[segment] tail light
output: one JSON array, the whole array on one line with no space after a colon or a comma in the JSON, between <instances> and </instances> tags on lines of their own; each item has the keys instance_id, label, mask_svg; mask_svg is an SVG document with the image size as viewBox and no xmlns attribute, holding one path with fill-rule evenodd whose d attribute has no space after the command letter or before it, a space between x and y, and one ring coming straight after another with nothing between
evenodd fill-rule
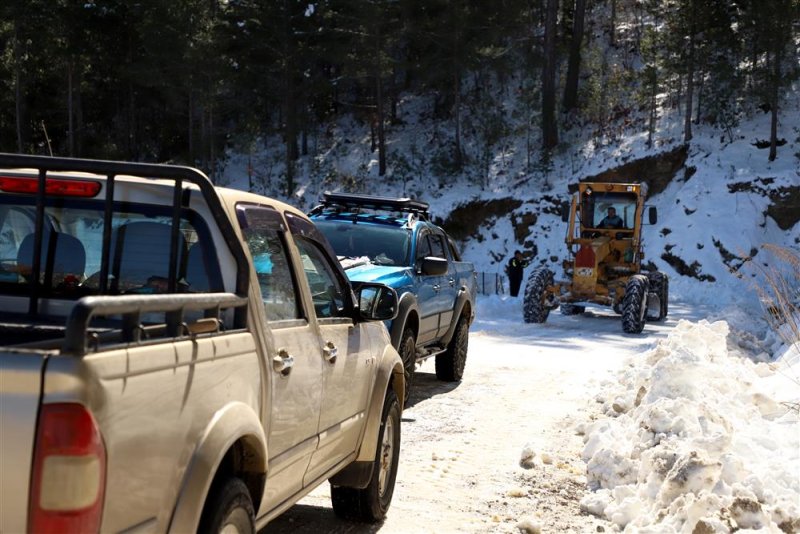
<instances>
[{"instance_id":1,"label":"tail light","mask_svg":"<svg viewBox=\"0 0 800 534\"><path fill-rule=\"evenodd\" d=\"M41 410L35 446L29 505L29 531L36 533L79 533L99 531L104 497L106 461L105 448L97 425L91 413L82 405L75 403L44 404Z\"/></svg>"},{"instance_id":2,"label":"tail light","mask_svg":"<svg viewBox=\"0 0 800 534\"><path fill-rule=\"evenodd\" d=\"M64 179L47 178L45 182L45 191L46 195L63 196L84 197L88 198L96 196L99 192L101 188L100 182L93 181ZM11 193L22 193L35 194L38 190L38 178L28 177L12 177L0 176L0 191Z\"/></svg>"}]
</instances>

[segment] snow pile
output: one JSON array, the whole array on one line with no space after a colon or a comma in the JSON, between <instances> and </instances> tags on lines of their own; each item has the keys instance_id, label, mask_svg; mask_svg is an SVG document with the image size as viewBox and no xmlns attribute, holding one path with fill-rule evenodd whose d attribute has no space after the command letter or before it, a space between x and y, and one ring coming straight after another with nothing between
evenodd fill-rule
<instances>
[{"instance_id":1,"label":"snow pile","mask_svg":"<svg viewBox=\"0 0 800 534\"><path fill-rule=\"evenodd\" d=\"M587 480L592 491L581 500L582 509L610 521L623 530L650 533L688 532L727 533L742 529L765 529L769 532L800 532L800 421L796 406L800 382L775 364L753 363L727 347L728 325L722 321L713 323L680 321L672 333L648 352L635 357L619 378L619 384L607 384L599 399L608 415L582 429L585 433L584 461L588 464Z\"/></svg>"}]
</instances>

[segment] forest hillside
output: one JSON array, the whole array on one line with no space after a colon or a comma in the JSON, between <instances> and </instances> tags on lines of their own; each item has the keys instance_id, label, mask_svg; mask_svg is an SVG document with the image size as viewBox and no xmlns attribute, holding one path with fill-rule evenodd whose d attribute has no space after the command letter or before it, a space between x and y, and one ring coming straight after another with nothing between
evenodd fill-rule
<instances>
[{"instance_id":1,"label":"forest hillside","mask_svg":"<svg viewBox=\"0 0 800 534\"><path fill-rule=\"evenodd\" d=\"M584 179L645 181L660 215L658 225L645 231L648 262L670 274L677 295L703 304L753 303L759 270L778 268L764 244L797 250L800 239L800 0L509 0L455 3L440 0L347 0L267 2L252 0L31 1L2 3L0 10L0 151L189 164L203 169L215 182L278 197L308 210L325 189L418 197L431 203L433 215L458 239L466 255L483 272L500 272L510 253L520 248L533 263L557 266L566 254L563 226L555 210L573 184ZM735 279L749 287L717 283Z\"/></svg>"}]
</instances>

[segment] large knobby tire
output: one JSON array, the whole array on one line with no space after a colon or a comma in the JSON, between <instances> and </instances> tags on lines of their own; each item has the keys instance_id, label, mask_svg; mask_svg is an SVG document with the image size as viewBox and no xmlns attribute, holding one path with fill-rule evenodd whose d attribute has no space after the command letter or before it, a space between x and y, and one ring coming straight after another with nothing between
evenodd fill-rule
<instances>
[{"instance_id":1,"label":"large knobby tire","mask_svg":"<svg viewBox=\"0 0 800 534\"><path fill-rule=\"evenodd\" d=\"M647 316L648 320L662 321L666 319L668 311L668 278L666 274L662 272L651 272L647 275L649 287L649 292L654 293L658 296L660 304L658 316L654 317Z\"/></svg>"},{"instance_id":2,"label":"large knobby tire","mask_svg":"<svg viewBox=\"0 0 800 534\"><path fill-rule=\"evenodd\" d=\"M574 315L581 314L585 312L585 306L572 304L568 303L562 303L560 306L560 311L562 315Z\"/></svg>"},{"instance_id":3,"label":"large knobby tire","mask_svg":"<svg viewBox=\"0 0 800 534\"><path fill-rule=\"evenodd\" d=\"M451 382L460 381L463 375L467 358L469 329L466 318L462 315L457 323L454 335L449 344L446 351L436 356L435 363L436 376L439 380Z\"/></svg>"},{"instance_id":4,"label":"large knobby tire","mask_svg":"<svg viewBox=\"0 0 800 534\"><path fill-rule=\"evenodd\" d=\"M208 533L243 534L256 534L254 511L250 494L244 482L238 478L230 478L213 488L207 500L202 514L198 532Z\"/></svg>"},{"instance_id":5,"label":"large knobby tire","mask_svg":"<svg viewBox=\"0 0 800 534\"><path fill-rule=\"evenodd\" d=\"M331 485L331 499L334 512L341 518L367 522L376 522L384 519L391 503L397 472L400 444L400 421L401 411L397 397L393 391L389 390L385 399L372 475L369 483L366 488L360 489Z\"/></svg>"},{"instance_id":6,"label":"large knobby tire","mask_svg":"<svg viewBox=\"0 0 800 534\"><path fill-rule=\"evenodd\" d=\"M546 289L553 284L553 273L549 270L545 268L540 268L535 270L530 274L527 282L524 296L523 311L524 322L529 323L544 323L549 315L550 309L545 305Z\"/></svg>"},{"instance_id":7,"label":"large knobby tire","mask_svg":"<svg viewBox=\"0 0 800 534\"><path fill-rule=\"evenodd\" d=\"M632 275L628 281L625 288L625 293L622 305L622 321L623 331L627 333L641 333L644 327L646 310L646 298L648 290L648 279L642 275Z\"/></svg>"},{"instance_id":8,"label":"large knobby tire","mask_svg":"<svg viewBox=\"0 0 800 534\"><path fill-rule=\"evenodd\" d=\"M414 332L411 328L406 328L402 334L398 351L404 366L405 386L404 405L407 406L409 401L411 388L414 381L416 365L416 344Z\"/></svg>"}]
</instances>

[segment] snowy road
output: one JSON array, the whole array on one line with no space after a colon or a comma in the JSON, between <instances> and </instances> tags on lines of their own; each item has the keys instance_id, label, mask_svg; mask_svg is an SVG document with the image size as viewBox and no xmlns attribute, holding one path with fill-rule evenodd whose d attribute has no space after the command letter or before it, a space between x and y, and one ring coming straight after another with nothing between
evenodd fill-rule
<instances>
[{"instance_id":1,"label":"snowy road","mask_svg":"<svg viewBox=\"0 0 800 534\"><path fill-rule=\"evenodd\" d=\"M493 299L482 301L478 319L472 329L465 380L458 384L441 383L435 379L433 360L419 367L410 407L403 414L401 462L393 502L387 519L382 525L361 525L338 520L331 511L328 484L321 486L265 529L267 533L336 533L519 532L517 524L530 525L530 532L594 532L611 529L606 521L579 511L579 501L585 492L586 468L580 457L584 441L575 432L576 424L586 421L597 408L593 394L623 363L626 355L651 349L656 340L665 337L679 318L697 319L698 313L672 305L667 323L647 325L644 335L623 335L618 315L599 310L570 318L554 311L545 325L524 325L518 302ZM519 465L523 448L536 453L528 470Z\"/></svg>"}]
</instances>

